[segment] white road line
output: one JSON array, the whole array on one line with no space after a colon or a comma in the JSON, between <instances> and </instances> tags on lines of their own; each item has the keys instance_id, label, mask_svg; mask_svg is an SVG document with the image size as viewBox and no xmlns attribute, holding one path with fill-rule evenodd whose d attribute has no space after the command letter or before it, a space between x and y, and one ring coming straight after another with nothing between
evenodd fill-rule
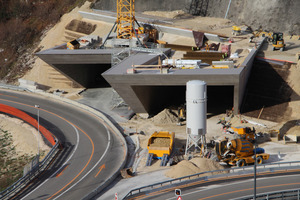
<instances>
[{"instance_id":1,"label":"white road line","mask_svg":"<svg viewBox=\"0 0 300 200\"><path fill-rule=\"evenodd\" d=\"M236 184L240 185L241 183L245 183L250 181L248 180L253 180L253 177L252 179L244 180L246 181L241 181L234 183L224 184L208 186L203 186L202 189L203 187L205 188L199 191L195 191L183 194L180 196L186 196L192 194L201 192L212 189L217 188L223 187L227 185L231 185ZM257 181L258 179L262 180L267 179L271 179L278 178L278 176L274 177L266 177L258 178ZM171 200L175 199L175 200L178 198L176 197L172 197L165 200ZM295 176L300 176L300 175L284 175L284 177ZM175 194L175 191L174 192Z\"/></svg>"},{"instance_id":2,"label":"white road line","mask_svg":"<svg viewBox=\"0 0 300 200\"><path fill-rule=\"evenodd\" d=\"M54 200L60 197L71 189L79 183L83 179L88 175L89 175L92 170L94 170L94 169L102 160L106 154L110 146L110 133L108 129L105 124L103 124L105 127L107 131L108 139L108 144L105 151L101 157L93 167L79 180L71 186L66 190L59 195L55 198L52 200Z\"/></svg>"},{"instance_id":3,"label":"white road line","mask_svg":"<svg viewBox=\"0 0 300 200\"><path fill-rule=\"evenodd\" d=\"M68 123L75 129L76 133L77 139L75 147L71 155L58 170L53 173L51 177L50 175L50 178L47 179L33 190L22 198L21 200L25 199L28 196L34 192L44 184L51 178L61 170L63 166L64 167L66 165L73 156L76 151L78 147L79 141L79 133L76 127L73 126L73 124Z\"/></svg>"}]
</instances>

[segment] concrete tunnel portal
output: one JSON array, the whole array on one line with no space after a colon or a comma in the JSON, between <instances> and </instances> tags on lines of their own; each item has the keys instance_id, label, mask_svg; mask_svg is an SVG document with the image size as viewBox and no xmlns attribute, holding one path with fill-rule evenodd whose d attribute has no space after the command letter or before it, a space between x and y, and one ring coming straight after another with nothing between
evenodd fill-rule
<instances>
[{"instance_id":1,"label":"concrete tunnel portal","mask_svg":"<svg viewBox=\"0 0 300 200\"><path fill-rule=\"evenodd\" d=\"M182 105L186 103L186 86L175 86L177 85L169 86L149 86L142 85L138 86L132 86L132 88L136 94L136 95L143 105L148 111L150 115L156 114L165 108L177 108ZM224 113L224 110L233 108L233 101L234 86L207 86L207 110L208 116L213 115Z\"/></svg>"}]
</instances>

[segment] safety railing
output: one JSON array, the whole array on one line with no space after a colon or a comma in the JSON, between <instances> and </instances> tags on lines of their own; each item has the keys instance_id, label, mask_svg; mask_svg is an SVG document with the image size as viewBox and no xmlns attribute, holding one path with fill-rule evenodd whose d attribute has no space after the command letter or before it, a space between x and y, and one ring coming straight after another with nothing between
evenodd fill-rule
<instances>
[{"instance_id":1,"label":"safety railing","mask_svg":"<svg viewBox=\"0 0 300 200\"><path fill-rule=\"evenodd\" d=\"M121 132L113 122L109 119L108 119L106 115L99 111L91 107L66 98L44 92L40 90L29 90L29 89L11 85L3 84L0 83L0 88L8 89L13 90L20 91L24 91L36 93L44 96L53 98L62 101L71 105L79 107L86 110L87 111L94 114L99 117L106 122L107 125L113 129L115 133L119 136L122 141L125 150L124 155L126 155L125 159L121 163L118 170L115 171L111 176L111 177L104 181L93 191L85 196L83 199L90 199L97 195L99 193L106 187L119 175L120 171L124 167L127 160L127 146L126 141ZM2 200L2 195L4 200L8 198L5 198L7 190L10 188L16 187L17 182L19 182L24 181L23 176L21 179L5 190L0 193L0 199ZM48 154L50 154L54 147L51 150ZM57 145L56 150L59 150ZM15 195L18 192L14 192ZM41 165L43 162L42 160ZM53 158L55 157L54 155Z\"/></svg>"},{"instance_id":2,"label":"safety railing","mask_svg":"<svg viewBox=\"0 0 300 200\"><path fill-rule=\"evenodd\" d=\"M300 198L300 189L291 189L289 190L279 191L267 193L256 195L256 200L263 200L280 199L295 199L299 200ZM250 196L243 197L236 199L232 199L235 200L253 200L254 198L254 196L252 195L248 195Z\"/></svg>"},{"instance_id":3,"label":"safety railing","mask_svg":"<svg viewBox=\"0 0 300 200\"><path fill-rule=\"evenodd\" d=\"M53 160L57 155L59 152L59 142L56 142L56 143L42 161L38 163L35 167L32 168L32 170L22 177L12 185L0 193L0 199L3 200L9 199L21 191L34 179L42 172L48 168Z\"/></svg>"},{"instance_id":4,"label":"safety railing","mask_svg":"<svg viewBox=\"0 0 300 200\"><path fill-rule=\"evenodd\" d=\"M209 178L216 177L228 177L236 175L252 174L254 170L254 166L246 166L244 167L240 167L230 168L219 170L218 170L203 172L191 175L178 178L165 181L137 188L130 191L127 194L123 199L124 200L133 195L150 190L157 189L164 186L175 184L179 184L183 182L189 181L193 181L208 180ZM282 170L295 169L300 169L300 161L295 161L291 162L284 162L270 163L256 166L256 172L258 173L267 172L273 172ZM216 175L211 175L211 174L215 174Z\"/></svg>"}]
</instances>

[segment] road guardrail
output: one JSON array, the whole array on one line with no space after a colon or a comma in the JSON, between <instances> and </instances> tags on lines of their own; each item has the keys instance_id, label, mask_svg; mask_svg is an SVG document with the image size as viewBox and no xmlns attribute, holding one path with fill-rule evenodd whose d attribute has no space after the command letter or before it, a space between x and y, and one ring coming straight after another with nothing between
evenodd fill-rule
<instances>
[{"instance_id":1,"label":"road guardrail","mask_svg":"<svg viewBox=\"0 0 300 200\"><path fill-rule=\"evenodd\" d=\"M57 141L56 143L51 149L44 159L32 168L27 174L22 177L12 185L0 193L0 199L3 200L9 199L15 195L20 192L34 179L39 176L39 174L48 168L59 152L59 142Z\"/></svg>"},{"instance_id":2,"label":"road guardrail","mask_svg":"<svg viewBox=\"0 0 300 200\"><path fill-rule=\"evenodd\" d=\"M150 190L157 189L160 187L162 187L170 185L185 183L189 181L193 181L208 180L211 178L222 177L228 177L232 176L249 174L253 174L254 170L254 164L253 166L237 167L211 171L203 172L191 175L178 178L165 181L137 188L130 190L127 194L123 199L124 200L130 197L130 196ZM261 165L257 165L256 168L256 173L271 172L279 171L281 170L296 169L300 169L300 161L294 161L292 162L285 162L269 163ZM216 175L211 175L211 174L215 174Z\"/></svg>"}]
</instances>

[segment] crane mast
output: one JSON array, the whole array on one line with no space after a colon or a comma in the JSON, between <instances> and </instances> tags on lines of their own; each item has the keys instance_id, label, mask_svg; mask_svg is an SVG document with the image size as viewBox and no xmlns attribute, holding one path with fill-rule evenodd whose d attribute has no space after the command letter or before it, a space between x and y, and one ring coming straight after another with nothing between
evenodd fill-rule
<instances>
[{"instance_id":1,"label":"crane mast","mask_svg":"<svg viewBox=\"0 0 300 200\"><path fill-rule=\"evenodd\" d=\"M117 28L117 38L122 39L130 39L135 35L134 31L135 15L135 8L134 3L135 5L135 0L117 0L117 22L116 20Z\"/></svg>"}]
</instances>

